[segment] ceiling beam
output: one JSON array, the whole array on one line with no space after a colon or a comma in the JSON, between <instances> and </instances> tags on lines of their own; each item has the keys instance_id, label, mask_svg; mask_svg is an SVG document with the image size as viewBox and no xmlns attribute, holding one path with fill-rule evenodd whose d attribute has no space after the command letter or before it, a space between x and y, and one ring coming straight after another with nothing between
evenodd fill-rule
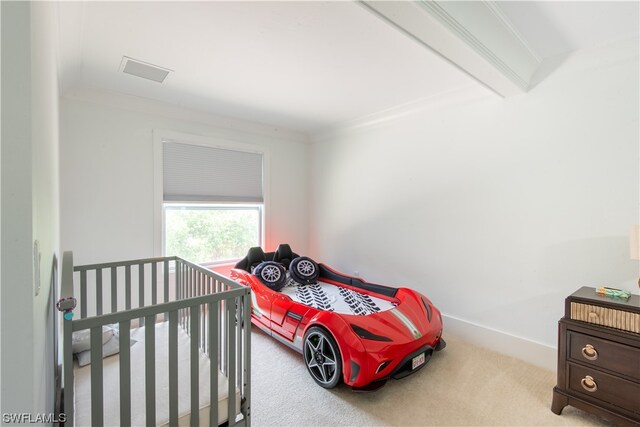
<instances>
[{"instance_id":1,"label":"ceiling beam","mask_svg":"<svg viewBox=\"0 0 640 427\"><path fill-rule=\"evenodd\" d=\"M531 87L533 74L541 64L541 60L517 31L495 3L490 1L436 1L421 0L417 1L359 1L364 7L426 47L434 51L500 95L507 96L526 92Z\"/></svg>"}]
</instances>

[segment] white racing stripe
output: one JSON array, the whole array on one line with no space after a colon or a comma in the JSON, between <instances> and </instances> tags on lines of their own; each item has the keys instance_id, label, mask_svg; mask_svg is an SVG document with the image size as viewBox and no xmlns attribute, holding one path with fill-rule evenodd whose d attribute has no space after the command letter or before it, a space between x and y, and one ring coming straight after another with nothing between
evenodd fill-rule
<instances>
[{"instance_id":1,"label":"white racing stripe","mask_svg":"<svg viewBox=\"0 0 640 427\"><path fill-rule=\"evenodd\" d=\"M412 334L415 339L422 337L422 335L420 332L407 316L403 313L397 308L394 309L389 312L397 317L407 328Z\"/></svg>"}]
</instances>

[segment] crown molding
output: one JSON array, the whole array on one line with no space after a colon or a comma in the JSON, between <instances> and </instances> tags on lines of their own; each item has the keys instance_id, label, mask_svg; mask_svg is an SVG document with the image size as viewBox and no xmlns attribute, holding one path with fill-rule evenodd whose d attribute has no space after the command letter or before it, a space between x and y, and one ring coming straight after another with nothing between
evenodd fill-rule
<instances>
[{"instance_id":1,"label":"crown molding","mask_svg":"<svg viewBox=\"0 0 640 427\"><path fill-rule=\"evenodd\" d=\"M327 128L316 131L309 136L312 143L331 139L361 131L367 130L376 126L392 123L407 117L417 114L435 110L441 110L445 108L454 108L474 102L490 99L496 99L496 95L483 86L473 84L473 85L461 87L400 105L351 120L339 123Z\"/></svg>"},{"instance_id":2,"label":"crown molding","mask_svg":"<svg viewBox=\"0 0 640 427\"><path fill-rule=\"evenodd\" d=\"M490 1L474 2L460 2L420 0L411 2L391 2L361 1L360 4L384 20L397 28L424 46L434 51L500 95L507 96L526 92L531 85L533 75L541 64L541 60L495 3Z\"/></svg>"},{"instance_id":3,"label":"crown molding","mask_svg":"<svg viewBox=\"0 0 640 427\"><path fill-rule=\"evenodd\" d=\"M223 129L248 135L253 135L264 138L307 143L309 139L307 135L301 132L237 118L221 116L202 111L181 107L150 99L121 93L79 86L75 86L64 93L62 97L67 99L87 101L115 108L122 109L160 116L170 119L203 124L214 128Z\"/></svg>"}]
</instances>

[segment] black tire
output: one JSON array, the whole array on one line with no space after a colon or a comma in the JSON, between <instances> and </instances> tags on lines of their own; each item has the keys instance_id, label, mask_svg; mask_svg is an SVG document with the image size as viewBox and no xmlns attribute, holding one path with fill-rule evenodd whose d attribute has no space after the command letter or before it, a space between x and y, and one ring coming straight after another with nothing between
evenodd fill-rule
<instances>
[{"instance_id":1,"label":"black tire","mask_svg":"<svg viewBox=\"0 0 640 427\"><path fill-rule=\"evenodd\" d=\"M271 261L267 261L259 264L255 269L253 274L264 284L271 289L278 292L286 283L286 272L284 267L279 263Z\"/></svg>"},{"instance_id":2,"label":"black tire","mask_svg":"<svg viewBox=\"0 0 640 427\"><path fill-rule=\"evenodd\" d=\"M311 327L305 334L303 344L303 357L308 370L311 376L317 384L324 388L330 389L339 384L342 374L342 363L339 348L332 336L321 327Z\"/></svg>"},{"instance_id":3,"label":"black tire","mask_svg":"<svg viewBox=\"0 0 640 427\"><path fill-rule=\"evenodd\" d=\"M297 257L292 260L289 266L289 272L292 279L301 284L313 284L317 283L319 275L319 268L317 263L308 257Z\"/></svg>"}]
</instances>

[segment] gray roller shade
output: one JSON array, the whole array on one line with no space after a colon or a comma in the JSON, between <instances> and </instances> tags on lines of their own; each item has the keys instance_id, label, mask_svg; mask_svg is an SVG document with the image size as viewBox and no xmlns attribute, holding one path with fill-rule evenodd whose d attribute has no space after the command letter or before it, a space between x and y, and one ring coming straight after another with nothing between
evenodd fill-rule
<instances>
[{"instance_id":1,"label":"gray roller shade","mask_svg":"<svg viewBox=\"0 0 640 427\"><path fill-rule=\"evenodd\" d=\"M195 201L220 202L263 202L263 154L255 153L165 141L163 145L163 195L164 201L184 202Z\"/></svg>"}]
</instances>

